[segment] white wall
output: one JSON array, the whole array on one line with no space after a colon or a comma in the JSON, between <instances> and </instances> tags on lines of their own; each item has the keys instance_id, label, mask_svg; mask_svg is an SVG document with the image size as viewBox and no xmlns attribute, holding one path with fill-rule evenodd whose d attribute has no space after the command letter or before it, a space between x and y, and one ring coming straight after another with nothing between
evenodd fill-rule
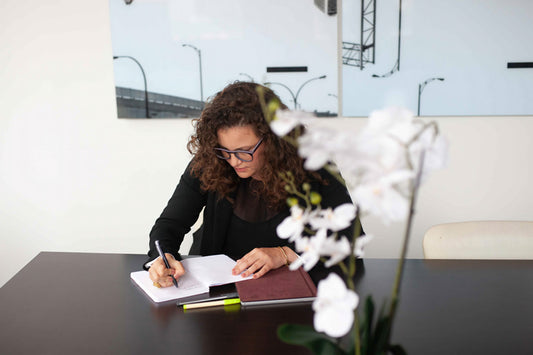
<instances>
[{"instance_id":1,"label":"white wall","mask_svg":"<svg viewBox=\"0 0 533 355\"><path fill-rule=\"evenodd\" d=\"M0 286L41 251L111 252L116 253L146 253L149 229L170 196L189 157L184 146L192 128L189 120L120 120L116 117L109 29L108 0L88 1L50 1L45 4L26 0L3 0L0 4L0 195ZM529 184L533 174L529 156L533 153L533 118L529 117L443 117L437 119L451 143L449 168L434 175L422 189L409 252L410 257L422 258L421 239L424 231L432 224L471 219L533 219L533 191ZM397 257L403 225L382 226L375 221L364 220L365 228L377 236L367 251L369 257ZM355 130L364 123L362 119L340 119L331 122Z\"/></svg>"}]
</instances>

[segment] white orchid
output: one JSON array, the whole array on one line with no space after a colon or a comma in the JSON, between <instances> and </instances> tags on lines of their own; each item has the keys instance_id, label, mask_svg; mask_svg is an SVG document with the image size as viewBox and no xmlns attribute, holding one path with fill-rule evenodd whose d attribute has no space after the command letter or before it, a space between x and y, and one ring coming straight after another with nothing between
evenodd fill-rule
<instances>
[{"instance_id":1,"label":"white orchid","mask_svg":"<svg viewBox=\"0 0 533 355\"><path fill-rule=\"evenodd\" d=\"M317 170L321 168L330 161L334 160L335 152L342 148L344 145L339 138L339 134L336 130L326 127L318 125L309 125L305 134L299 137L298 141L299 147L298 151L300 156L305 159L304 166L307 170Z\"/></svg>"},{"instance_id":2,"label":"white orchid","mask_svg":"<svg viewBox=\"0 0 533 355\"><path fill-rule=\"evenodd\" d=\"M447 162L448 143L445 137L441 135L436 135L433 129L426 129L420 136L418 140L414 141L409 148L409 152L413 165L414 170L418 171L420 167L420 154L424 154L422 178L423 182L431 172L445 167Z\"/></svg>"},{"instance_id":3,"label":"white orchid","mask_svg":"<svg viewBox=\"0 0 533 355\"><path fill-rule=\"evenodd\" d=\"M279 136L285 136L296 127L299 125L303 125L307 123L316 117L307 112L301 111L280 110L278 109L270 125L273 132Z\"/></svg>"},{"instance_id":4,"label":"white orchid","mask_svg":"<svg viewBox=\"0 0 533 355\"><path fill-rule=\"evenodd\" d=\"M363 212L382 217L385 222L402 220L407 216L409 205L408 196L403 194L400 188L402 184L410 181L414 176L414 172L407 170L399 170L375 180L363 183L356 187L352 192L354 198Z\"/></svg>"},{"instance_id":5,"label":"white orchid","mask_svg":"<svg viewBox=\"0 0 533 355\"><path fill-rule=\"evenodd\" d=\"M373 239L372 235L366 234L368 235L362 235L358 237L357 237L354 248L354 256L362 258L364 255L364 247Z\"/></svg>"},{"instance_id":6,"label":"white orchid","mask_svg":"<svg viewBox=\"0 0 533 355\"><path fill-rule=\"evenodd\" d=\"M291 207L291 215L285 218L283 222L278 225L276 230L279 237L283 239L287 239L291 242L295 240L300 237L309 218L309 211L302 209L299 205L295 205Z\"/></svg>"},{"instance_id":7,"label":"white orchid","mask_svg":"<svg viewBox=\"0 0 533 355\"><path fill-rule=\"evenodd\" d=\"M335 239L333 235L328 237L326 229L319 229L315 235L310 237L304 237L297 239L295 243L296 251L302 253L299 258L290 265L290 269L294 270L303 265L304 269L307 271L314 267L319 260L321 256L325 256L329 257L325 264L326 268L336 264L348 256L351 252L350 244L347 238L343 237L338 240Z\"/></svg>"},{"instance_id":8,"label":"white orchid","mask_svg":"<svg viewBox=\"0 0 533 355\"><path fill-rule=\"evenodd\" d=\"M408 142L419 130L417 126L418 124L412 112L406 109L397 107L388 108L374 111L370 114L367 126L362 130L362 135L371 137L375 140L386 139L394 139L404 143Z\"/></svg>"},{"instance_id":9,"label":"white orchid","mask_svg":"<svg viewBox=\"0 0 533 355\"><path fill-rule=\"evenodd\" d=\"M340 239L336 240L333 237L329 237L323 245L323 247L320 254L330 257L324 264L326 267L330 267L340 262L344 259L351 254L351 248L349 240L343 235Z\"/></svg>"},{"instance_id":10,"label":"white orchid","mask_svg":"<svg viewBox=\"0 0 533 355\"><path fill-rule=\"evenodd\" d=\"M322 258L326 258L325 266L330 267L341 262L349 256L363 258L366 245L373 239L372 235L352 236L352 243L344 236L338 237L338 232L351 226L356 214L377 216L387 223L391 221L402 221L413 212L410 208L419 182L423 182L429 172L441 168L446 164L448 143L439 133L436 123L425 122L408 110L400 108L389 108L372 112L365 127L358 133L335 129L298 112L284 111L277 113L278 119L271 122L272 130L279 135L285 135L300 124L306 124L306 130L297 140L299 154L304 160L304 168L313 171L326 167L331 171L337 167L336 173L342 173L345 183L357 206L345 204L332 208L323 209L319 207L313 210L309 201L306 211L300 207L291 207L291 215L278 226L278 235L295 242L295 250L302 255L289 266L293 270L302 266L308 271ZM313 304L315 329L332 337L342 337L351 330L360 297L353 291L347 288L345 283L337 274L332 273L319 283L317 297ZM354 276L355 268L344 265L343 269L349 278ZM301 235L306 228L311 228L316 234L309 237ZM397 298L400 283L396 281L392 299ZM408 231L404 237L404 251L408 238ZM393 316L393 307L389 316Z\"/></svg>"},{"instance_id":11,"label":"white orchid","mask_svg":"<svg viewBox=\"0 0 533 355\"><path fill-rule=\"evenodd\" d=\"M328 335L334 337L341 337L348 333L351 329L354 318L354 312L359 302L359 297L354 291L347 289L343 280L336 273L330 273L326 279L320 281L317 290L317 297L313 303L314 317L314 326L317 331L325 332Z\"/></svg>"},{"instance_id":12,"label":"white orchid","mask_svg":"<svg viewBox=\"0 0 533 355\"><path fill-rule=\"evenodd\" d=\"M296 251L302 253L299 258L290 264L290 270L296 270L302 265L307 272L314 267L319 260L320 256L321 250L327 238L327 231L322 229L317 231L315 235L311 237L303 237L296 239L295 244Z\"/></svg>"},{"instance_id":13,"label":"white orchid","mask_svg":"<svg viewBox=\"0 0 533 355\"><path fill-rule=\"evenodd\" d=\"M328 229L335 232L349 227L356 214L356 209L354 205L350 203L346 203L336 207L335 209L329 208L324 210L320 210L315 217L310 219L309 222L313 229Z\"/></svg>"}]
</instances>

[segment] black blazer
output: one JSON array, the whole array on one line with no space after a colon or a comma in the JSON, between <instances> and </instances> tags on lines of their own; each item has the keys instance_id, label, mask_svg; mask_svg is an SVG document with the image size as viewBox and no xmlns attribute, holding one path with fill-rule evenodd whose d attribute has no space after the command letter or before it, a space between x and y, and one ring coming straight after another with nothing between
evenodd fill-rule
<instances>
[{"instance_id":1,"label":"black blazer","mask_svg":"<svg viewBox=\"0 0 533 355\"><path fill-rule=\"evenodd\" d=\"M200 188L200 180L191 174L189 163L167 205L151 230L148 255L150 260L155 259L158 255L155 245L155 240L159 240L163 250L172 254L179 259L179 249L185 235L189 232L191 227L197 220L199 215L204 207L202 227L195 234L190 254L199 255L211 255L221 253L226 237L227 230L233 211L232 203L225 199L220 199L215 192L205 191ZM339 182L326 171L322 169L317 172L329 183L325 184L315 181L310 182L312 191L319 192L322 197L321 206L325 208L329 207L333 208L343 203L352 202L348 192L344 185ZM340 233L350 238L353 233L353 225ZM291 215L288 207L281 212L286 216Z\"/></svg>"}]
</instances>

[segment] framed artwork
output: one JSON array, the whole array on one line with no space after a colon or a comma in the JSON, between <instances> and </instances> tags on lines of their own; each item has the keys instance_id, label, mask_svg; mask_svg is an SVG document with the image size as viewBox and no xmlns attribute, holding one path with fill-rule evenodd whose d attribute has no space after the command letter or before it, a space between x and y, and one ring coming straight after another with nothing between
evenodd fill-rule
<instances>
[{"instance_id":1,"label":"framed artwork","mask_svg":"<svg viewBox=\"0 0 533 355\"><path fill-rule=\"evenodd\" d=\"M252 81L269 85L288 107L314 112L319 116L366 117L373 110L394 105L406 107L421 116L460 116L533 115L533 21L529 18L533 10L533 2L526 0L450 0L445 2L437 0L252 0L110 0L111 33L118 116L128 118L173 118L198 116L206 100L228 84L237 80Z\"/></svg>"},{"instance_id":2,"label":"framed artwork","mask_svg":"<svg viewBox=\"0 0 533 355\"><path fill-rule=\"evenodd\" d=\"M434 0L343 0L342 5L342 96L343 100L342 115L347 116L367 116L373 109L396 105L406 107L419 115L455 116L487 115L533 115L533 22L530 17L533 12L533 2L528 0L450 0L446 1Z\"/></svg>"},{"instance_id":3,"label":"framed artwork","mask_svg":"<svg viewBox=\"0 0 533 355\"><path fill-rule=\"evenodd\" d=\"M337 48L337 14L324 1L296 0L132 0L110 0L110 11L114 74L116 90L118 116L126 118L162 118L198 116L206 100L230 83L238 80L266 83L277 93L288 107L315 112L320 116L336 116L338 111Z\"/></svg>"}]
</instances>

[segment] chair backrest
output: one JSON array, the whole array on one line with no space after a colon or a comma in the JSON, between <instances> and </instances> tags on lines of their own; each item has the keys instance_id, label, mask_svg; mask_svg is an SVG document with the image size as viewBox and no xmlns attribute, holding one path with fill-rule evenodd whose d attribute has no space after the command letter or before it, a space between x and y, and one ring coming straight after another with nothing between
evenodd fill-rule
<instances>
[{"instance_id":1,"label":"chair backrest","mask_svg":"<svg viewBox=\"0 0 533 355\"><path fill-rule=\"evenodd\" d=\"M525 221L473 221L471 222L464 222L441 224L433 226L426 231L423 240L424 257L430 259L533 259L533 222Z\"/></svg>"}]
</instances>

